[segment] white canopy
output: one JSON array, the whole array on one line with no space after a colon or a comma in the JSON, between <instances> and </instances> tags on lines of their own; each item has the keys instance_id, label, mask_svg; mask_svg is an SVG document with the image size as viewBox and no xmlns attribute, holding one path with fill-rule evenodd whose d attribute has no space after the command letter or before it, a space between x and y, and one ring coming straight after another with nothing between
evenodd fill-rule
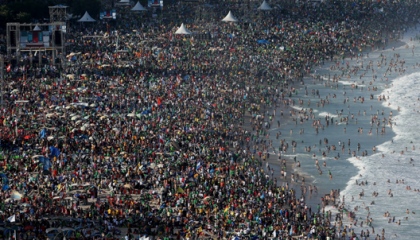
<instances>
[{"instance_id":1,"label":"white canopy","mask_svg":"<svg viewBox=\"0 0 420 240\"><path fill-rule=\"evenodd\" d=\"M95 22L96 20L91 17L87 11L86 11L82 18L79 19L78 22Z\"/></svg>"},{"instance_id":2,"label":"white canopy","mask_svg":"<svg viewBox=\"0 0 420 240\"><path fill-rule=\"evenodd\" d=\"M129 5L130 4L130 0L121 0L115 4L119 5Z\"/></svg>"},{"instance_id":3,"label":"white canopy","mask_svg":"<svg viewBox=\"0 0 420 240\"><path fill-rule=\"evenodd\" d=\"M130 10L133 11L147 11L147 9L142 6L138 1L135 6Z\"/></svg>"},{"instance_id":4,"label":"white canopy","mask_svg":"<svg viewBox=\"0 0 420 240\"><path fill-rule=\"evenodd\" d=\"M272 10L272 9L266 1L264 0L262 4L257 8L260 10L262 10L267 11Z\"/></svg>"},{"instance_id":5,"label":"white canopy","mask_svg":"<svg viewBox=\"0 0 420 240\"><path fill-rule=\"evenodd\" d=\"M184 25L183 23L182 23L178 30L174 33L177 34L181 34L188 35L193 33L187 29Z\"/></svg>"},{"instance_id":6,"label":"white canopy","mask_svg":"<svg viewBox=\"0 0 420 240\"><path fill-rule=\"evenodd\" d=\"M230 10L226 17L222 19L222 21L227 22L237 22L238 20L236 17L235 18L231 12Z\"/></svg>"}]
</instances>

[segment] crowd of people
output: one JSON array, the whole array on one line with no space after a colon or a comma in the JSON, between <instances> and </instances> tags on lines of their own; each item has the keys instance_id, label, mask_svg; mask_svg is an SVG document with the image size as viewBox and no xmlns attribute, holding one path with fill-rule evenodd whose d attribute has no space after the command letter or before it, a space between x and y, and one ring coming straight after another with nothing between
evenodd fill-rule
<instances>
[{"instance_id":1,"label":"crowd of people","mask_svg":"<svg viewBox=\"0 0 420 240\"><path fill-rule=\"evenodd\" d=\"M339 61L346 56L356 56L362 49L382 47L417 22L419 11L416 2L393 3L386 1L327 1L270 4L274 7L272 11L257 11L258 2L242 3L185 4L181 2L165 7L156 14L151 11L141 14L131 12L129 8L119 8L119 18L113 22L71 23L66 36L66 55L58 60L45 56L50 64L39 65L29 56L11 57L12 69L7 75L1 118L1 176L0 211L3 235L20 239L43 239L56 237L102 239L136 239L142 236L153 236L161 239L234 238L325 238L336 236L331 214L319 208L313 211L305 202L306 196L284 184L288 179L283 176L270 174L270 167L266 162L270 157L266 130L274 122L283 122L287 116L271 114L273 109L284 108L296 93L294 86L315 67L327 61ZM175 31L183 21L191 32L202 35L177 35ZM220 21L229 10L241 21L235 23L225 23ZM291 172L284 163L282 170Z\"/></svg>"}]
</instances>

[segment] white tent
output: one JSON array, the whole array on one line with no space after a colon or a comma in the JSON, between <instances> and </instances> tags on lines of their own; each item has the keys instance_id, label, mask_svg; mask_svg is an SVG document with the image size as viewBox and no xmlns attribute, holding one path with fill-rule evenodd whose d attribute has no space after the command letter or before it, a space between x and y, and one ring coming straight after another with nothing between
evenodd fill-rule
<instances>
[{"instance_id":1,"label":"white tent","mask_svg":"<svg viewBox=\"0 0 420 240\"><path fill-rule=\"evenodd\" d=\"M222 21L227 22L237 22L238 20L236 17L235 18L231 12L230 10L226 17L222 19Z\"/></svg>"},{"instance_id":2,"label":"white tent","mask_svg":"<svg viewBox=\"0 0 420 240\"><path fill-rule=\"evenodd\" d=\"M142 6L138 1L135 6L130 10L133 11L147 11L147 9Z\"/></svg>"},{"instance_id":3,"label":"white tent","mask_svg":"<svg viewBox=\"0 0 420 240\"><path fill-rule=\"evenodd\" d=\"M260 10L262 10L267 11L272 10L272 9L266 1L264 0L262 4L257 8Z\"/></svg>"},{"instance_id":4,"label":"white tent","mask_svg":"<svg viewBox=\"0 0 420 240\"><path fill-rule=\"evenodd\" d=\"M120 1L115 4L117 5L121 5L119 6L124 5L126 5L124 6L130 5L130 0L120 0Z\"/></svg>"},{"instance_id":5,"label":"white tent","mask_svg":"<svg viewBox=\"0 0 420 240\"><path fill-rule=\"evenodd\" d=\"M177 34L181 34L188 35L193 33L187 29L184 25L183 23L182 23L178 30L174 33Z\"/></svg>"},{"instance_id":6,"label":"white tent","mask_svg":"<svg viewBox=\"0 0 420 240\"><path fill-rule=\"evenodd\" d=\"M86 11L82 18L79 19L78 22L95 22L96 20L91 17L87 11Z\"/></svg>"}]
</instances>

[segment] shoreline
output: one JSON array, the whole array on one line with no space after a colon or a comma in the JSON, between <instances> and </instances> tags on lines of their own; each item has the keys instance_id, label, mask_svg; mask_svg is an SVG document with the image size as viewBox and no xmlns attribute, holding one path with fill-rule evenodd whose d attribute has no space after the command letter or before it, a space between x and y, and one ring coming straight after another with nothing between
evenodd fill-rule
<instances>
[{"instance_id":1,"label":"shoreline","mask_svg":"<svg viewBox=\"0 0 420 240\"><path fill-rule=\"evenodd\" d=\"M338 199L339 190L348 185L359 165L351 161L365 160L373 144L381 143L390 136L384 120L383 132L378 133L384 113L382 104L374 99L378 92L359 92L369 88L362 72L365 57L361 47L375 42L372 37L388 36L387 27L400 31L406 21L377 13L368 18L358 18L359 6L350 8L343 2L324 2L318 9L306 5L292 10L301 13L288 19L255 19L248 25L213 24L218 36L211 40L172 36L176 22L168 24L161 17L145 23L146 29L121 28L122 32L110 32L105 44L95 38L82 42L84 31L68 31L69 49L81 53L70 56L76 67L64 73L82 78L76 82L66 79L56 85L42 86L42 81L32 81L36 69L30 69L31 85L21 80L9 84L6 88L8 102L26 98L30 106L9 106L3 122L10 148L2 162L6 172L2 176L5 189L0 196L6 204L1 214L8 228L17 222L24 226L38 224L42 216L50 220L59 215L66 220L85 219L106 227L98 231L114 238L115 229L125 228L129 239L142 236L194 239L208 237L224 239L238 236L248 238L301 238L324 237L341 234L342 227L333 224L331 211L323 207ZM208 9L210 22L189 26L193 31L218 21L220 9L226 9L226 5L218 4ZM113 43L119 43L119 36L124 36L123 44L134 51L114 55ZM346 52L356 51L358 59L351 62L351 69L345 70ZM356 15L338 20L341 14L342 6ZM385 13L400 9L400 5L385 5ZM331 82L317 76L336 72ZM15 213L15 208L22 206L28 207L26 212ZM371 107L363 103L371 93ZM16 66L16 72L29 70L24 66ZM327 11L317 19L312 17L320 13L317 9ZM420 15L401 3L402 9ZM376 20L383 20L387 25L376 26ZM47 232L39 227L35 231L41 235ZM40 173L35 177L29 176L35 169ZM378 134L366 135L376 127ZM141 44L145 38L157 40ZM350 81L342 79L347 71ZM123 60L130 64L115 65ZM23 136L26 129L33 135ZM373 10L377 3L369 3ZM242 13L252 18L257 15ZM361 205L363 200L354 202Z\"/></svg>"},{"instance_id":2,"label":"shoreline","mask_svg":"<svg viewBox=\"0 0 420 240\"><path fill-rule=\"evenodd\" d=\"M291 189L295 189L297 194L300 194L299 187L304 186L314 186L317 188L317 192L309 195L309 190L303 195L306 204L314 209L319 205L325 206L330 205L338 205L341 201L337 194L333 203L327 201L325 197L330 195L331 191L335 191L340 192L339 189L327 189L323 186L317 186L317 184L310 184L316 179L305 172L298 173L297 163L290 157L284 156L280 159L277 154L270 154L270 157L265 162L275 169L274 176L279 176L278 179L282 180L284 185L286 182ZM333 61L326 62L322 65L316 65L309 74L304 76L300 84L296 81L289 83L288 90L295 89L301 89L302 83L303 81L305 85L312 84L308 82L317 77L316 73L319 68L323 66L330 66L339 61L346 61L346 59L353 59L349 56L341 60L339 55L336 55L333 59ZM369 56L370 53L372 53L389 50L395 48L401 47L407 45L400 39L392 41L382 48L377 48L373 50L367 47L361 52L363 60L365 55ZM274 126L277 120L283 120L279 129L280 130L285 130L289 124L293 124L296 115L289 116L288 114L284 114L282 118L278 113L272 121ZM291 106L282 104L280 100L280 104L277 108L273 106L266 111L271 112L276 108L276 114L279 110L285 113L292 111L297 111ZM281 173L283 159L286 160L286 178L283 177ZM299 180L295 182L292 182L291 175L299 176ZM305 178L305 185L300 180L301 176ZM300 95L298 94L293 94L294 99ZM266 166L264 168L267 173L270 173ZM267 130L272 130L273 126ZM281 139L281 134L278 138ZM323 204L322 200L326 201ZM407 32L411 30L412 29L408 29ZM391 140L392 136L388 139ZM329 80L323 80L324 82ZM357 177L358 173L355 174Z\"/></svg>"},{"instance_id":3,"label":"shoreline","mask_svg":"<svg viewBox=\"0 0 420 240\"><path fill-rule=\"evenodd\" d=\"M366 49L361 52L364 55L371 53L388 50L406 45L401 40L397 40L390 43L385 47L381 49L370 50ZM282 122L280 129L284 128L289 124L293 124L295 119L296 115L289 117L286 113ZM314 77L321 76L315 72L321 67L318 64L309 75L305 75L302 81L310 81L314 79ZM293 111L296 113L296 109L292 106L288 105L279 106L284 112ZM329 66L333 65L336 61L341 61L339 55L334 57L334 61L326 62L321 66ZM293 167L294 172L296 169L295 167L296 163L289 157L285 157L287 160L287 164ZM296 88L303 85L301 84L295 84L290 88ZM296 107L296 108L308 110L310 108L303 107ZM274 163L279 162L273 157L271 161ZM311 85L311 82L305 82L304 85ZM323 194L328 194L329 190L324 189L325 193ZM323 79L322 82L327 82L328 80ZM300 96L298 94L292 96L296 97ZM348 56L344 60L351 58ZM339 80L338 84L341 84ZM290 177L290 174L287 175ZM271 160L271 155L270 158Z\"/></svg>"},{"instance_id":4,"label":"shoreline","mask_svg":"<svg viewBox=\"0 0 420 240\"><path fill-rule=\"evenodd\" d=\"M400 158L403 158L404 149L402 149L399 156L397 156L398 152L392 151L391 147L397 139L401 139L403 136L398 135L393 126L391 130L393 134L392 138L387 141L383 141L377 148L377 152L374 154L378 161L390 155L394 158L398 158L398 162L400 162ZM395 104L396 99L391 98L390 103L387 103L390 101L383 102L382 105L384 108L389 110L394 113L392 116L392 121L395 125L394 126L398 127L402 125L396 125L396 123L402 115L399 109L399 107L405 108L408 106L402 105L404 106L398 105L398 107ZM400 55L400 52L396 50L404 51L403 48L407 49L411 49L410 45L418 46L418 42L410 42L413 41L418 41L413 38L408 39L404 37L405 41L400 40L396 43L391 46L393 52L395 47L395 54ZM405 72L401 75L392 77L391 85L382 90L378 95L383 95L383 96L387 95L392 94L391 88L394 88L394 84L397 80L411 76L419 73L416 71L411 69L408 71L412 73L405 73ZM348 183L348 187L354 191L354 187L351 186L355 183L351 181L356 181L356 184L363 182L366 177L365 175L371 171L365 170L365 166L362 167L358 166L358 172L355 176L350 179ZM411 147L410 144L413 144L412 140L406 139L406 144L408 143L405 148L405 154L410 154L415 151L414 145L412 149L407 150L407 147ZM418 30L416 26L406 30L404 35L408 33L412 34L417 33L418 36ZM348 217L345 222L347 225L352 224L355 219ZM370 180L370 183L374 185L380 184L384 184L384 182L379 182L374 177L375 181ZM353 202L353 198L350 199L346 198L346 202L343 202L343 206L346 205L350 206L349 202ZM384 224L386 221L390 223L385 215L385 219L379 219L379 224ZM376 214L378 216L384 217L383 212L377 212L372 211L372 214ZM345 193L348 198L349 193L350 192L346 191L339 197L344 199ZM386 231L388 234L384 234L385 231L383 230L381 236L389 237L389 231ZM360 214L356 215L357 218L364 213L366 213L366 211L360 211ZM402 237L394 234L390 237ZM356 209L358 208L357 204L353 203L350 205L355 206L356 204ZM375 202L374 200L370 203L371 207ZM401 222L401 219L397 221L398 226ZM367 207L367 212L370 214L369 207ZM406 55L402 55L402 59L404 60ZM407 68L413 66L407 64ZM381 225L384 226L387 230L386 225ZM404 109L407 110L411 111L411 109ZM397 179L398 184L400 180ZM409 106L413 107L410 103ZM404 189L406 190L412 190L411 189ZM414 55L414 49L413 51L413 57ZM355 165L355 162L351 163ZM367 165L366 161L364 164ZM385 163L388 164L393 164L391 163ZM394 221L392 219L392 224ZM360 230L360 225L358 227ZM391 186L388 187L391 189ZM372 177L368 178L371 179ZM415 63L418 64L418 62Z\"/></svg>"}]
</instances>

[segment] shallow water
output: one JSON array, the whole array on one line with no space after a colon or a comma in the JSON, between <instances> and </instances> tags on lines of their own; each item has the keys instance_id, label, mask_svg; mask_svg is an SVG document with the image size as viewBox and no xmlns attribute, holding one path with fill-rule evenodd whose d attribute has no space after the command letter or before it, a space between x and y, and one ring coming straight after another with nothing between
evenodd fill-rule
<instances>
[{"instance_id":1,"label":"shallow water","mask_svg":"<svg viewBox=\"0 0 420 240\"><path fill-rule=\"evenodd\" d=\"M419 85L420 77L420 67L414 68L420 53L420 45L418 41L410 41L410 37L414 36L419 32L414 30L405 34L402 47L374 51L360 59L345 59L339 66L360 66L359 71L348 78L346 73L336 84L331 81L334 75L341 76L342 70L330 70L331 63L320 67L313 73L320 76L320 81L308 76L298 88L299 95L293 96L295 104L292 108L298 110L304 109L308 112L312 107L313 118L296 122L292 121L278 129L269 131L277 151L280 142L275 137L277 131L281 131L280 139L285 139L290 145L292 140L298 142L295 153L291 148L281 155L291 158L296 157L301 164L301 168L296 168L296 173L308 175L314 180L306 184L315 184L321 193L313 197L318 198L332 189L341 189L341 200L344 196L346 208L352 211L358 206L356 213L359 225L353 228L357 234L366 229L366 224L360 229L360 222L365 221L368 214L366 207L369 207L370 215L374 220L372 225L378 235L384 227L386 238L413 239L420 234L420 230L412 227L420 224L420 208L416 203L416 197L420 192L406 190L407 185L414 189L420 188L417 166L419 159L418 143L420 139L417 120L420 115ZM391 59L396 59L395 53L401 54L399 60L405 60L405 72L386 72L388 66L377 66L377 61L381 62L381 54L385 56L388 65ZM395 216L395 222L401 219L401 224L391 223L383 215L386 211L390 211L391 217ZM317 133L312 125L318 119L324 126ZM382 121L385 117L388 121L390 115L395 125L391 126ZM371 124L371 119L375 116L380 120L380 125ZM375 72L366 69L371 60ZM335 145L337 149L327 152L327 146ZM321 174L315 165L316 158L319 162ZM327 95L329 101L322 106L320 99L326 100ZM379 95L385 95L386 101L377 99ZM374 191L380 194L376 197L371 196ZM349 117L347 123L339 119ZM367 181L368 185L358 185L363 181ZM390 188L394 197L387 195ZM405 183L395 183L403 178ZM359 194L364 191L364 196L359 199ZM311 153L304 150L311 146ZM377 91L372 91L372 87L377 87ZM326 126L326 116L330 124ZM412 54L412 45L416 46ZM366 150L368 156L362 156ZM326 156L322 157L322 152L326 152ZM336 210L328 206L327 210ZM324 139L328 139L328 144L325 144ZM372 93L374 99L369 99ZM300 186L300 181L294 186ZM373 75L378 76L374 81ZM331 171L332 179L328 176ZM376 153L372 150L376 146ZM359 101L364 97L364 102ZM345 148L341 150L343 143ZM299 105L301 99L303 104ZM409 209L409 214L405 213Z\"/></svg>"}]
</instances>

